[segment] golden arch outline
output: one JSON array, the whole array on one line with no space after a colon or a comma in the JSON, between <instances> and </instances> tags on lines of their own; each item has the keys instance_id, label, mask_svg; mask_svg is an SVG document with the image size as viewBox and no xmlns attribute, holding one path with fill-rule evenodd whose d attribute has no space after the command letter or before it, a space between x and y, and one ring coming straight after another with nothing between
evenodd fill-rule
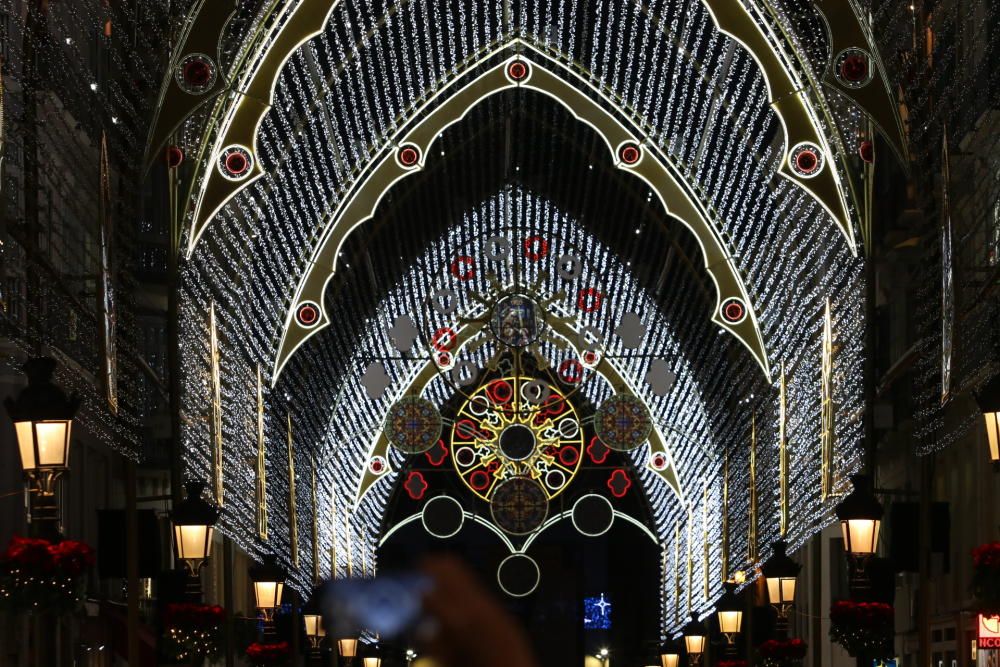
<instances>
[{"instance_id":1,"label":"golden arch outline","mask_svg":"<svg viewBox=\"0 0 1000 667\"><path fill-rule=\"evenodd\" d=\"M604 141L616 166L642 179L656 194L665 211L685 225L699 241L707 271L715 285L717 298L711 320L737 337L751 353L766 376L770 379L769 361L755 310L739 272L722 239L696 197L692 195L667 158L654 146L631 131L596 101L546 67L560 68L572 75L569 69L518 39L482 60L515 46L519 52L489 69L458 90L409 130L402 130L391 144L371 164L369 172L337 209L326 226L291 302L273 366L272 386L276 383L289 359L310 337L332 323L323 301L327 284L336 271L340 249L351 232L372 217L382 197L397 181L424 168L423 158L439 135L451 125L459 121L482 100L502 91L520 87L542 93L564 106L580 121L592 128ZM303 326L295 318L298 307L305 302L321 304L319 322ZM722 314L722 305L733 298L743 303L746 316L735 322L727 321ZM421 158L416 164L405 166L395 157L399 146L415 146ZM617 154L626 143L641 147L639 159L626 165ZM516 81L509 77L506 69L515 60L529 65L528 76ZM578 83L600 94L583 80ZM452 91L446 86L435 97ZM469 66L474 70L482 61Z\"/></svg>"},{"instance_id":2,"label":"golden arch outline","mask_svg":"<svg viewBox=\"0 0 1000 667\"><path fill-rule=\"evenodd\" d=\"M684 496L673 455L659 426L654 425L648 440L651 455L662 451L667 460L666 466L659 471L646 462L645 467L660 476L675 493L683 506ZM365 495L377 481L389 472L375 475L367 464L375 455L387 458L390 444L383 430L379 428L368 448L368 455L354 495L354 508L358 507ZM428 359L410 378L397 396L420 395L440 372L432 360ZM627 379L611 361L603 356L594 369L617 391L639 398ZM459 350L473 339L487 325L476 322L471 322L459 327L456 333L455 350ZM550 324L557 335L563 338L580 353L578 343L579 333L574 327L556 319Z\"/></svg>"}]
</instances>

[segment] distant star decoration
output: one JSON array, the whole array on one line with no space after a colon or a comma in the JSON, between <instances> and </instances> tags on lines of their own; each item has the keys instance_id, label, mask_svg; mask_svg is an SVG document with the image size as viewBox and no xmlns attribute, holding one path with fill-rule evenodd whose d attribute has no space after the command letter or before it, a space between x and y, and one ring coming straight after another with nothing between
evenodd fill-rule
<instances>
[{"instance_id":1,"label":"distant star decoration","mask_svg":"<svg viewBox=\"0 0 1000 667\"><path fill-rule=\"evenodd\" d=\"M412 318L406 315L401 315L395 319L392 327L389 332L392 341L397 350L403 353L408 353L412 348L419 332Z\"/></svg>"},{"instance_id":2,"label":"distant star decoration","mask_svg":"<svg viewBox=\"0 0 1000 667\"><path fill-rule=\"evenodd\" d=\"M369 396L373 401L379 399L390 384L390 379L386 373L385 369L381 362L374 362L368 365L362 378L362 382Z\"/></svg>"},{"instance_id":3,"label":"distant star decoration","mask_svg":"<svg viewBox=\"0 0 1000 667\"><path fill-rule=\"evenodd\" d=\"M641 320L640 315L630 312L625 314L615 332L620 337L625 348L632 350L636 349L640 346L648 328Z\"/></svg>"}]
</instances>

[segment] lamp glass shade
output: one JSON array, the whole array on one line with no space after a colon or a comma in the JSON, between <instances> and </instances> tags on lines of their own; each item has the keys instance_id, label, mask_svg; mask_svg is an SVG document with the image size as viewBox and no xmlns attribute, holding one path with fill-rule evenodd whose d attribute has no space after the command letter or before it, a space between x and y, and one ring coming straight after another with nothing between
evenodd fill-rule
<instances>
[{"instance_id":1,"label":"lamp glass shade","mask_svg":"<svg viewBox=\"0 0 1000 667\"><path fill-rule=\"evenodd\" d=\"M15 421L15 428L23 470L28 471L43 468L66 468L68 464L69 449L72 421L68 419L57 419L53 420Z\"/></svg>"},{"instance_id":2,"label":"lamp glass shade","mask_svg":"<svg viewBox=\"0 0 1000 667\"><path fill-rule=\"evenodd\" d=\"M698 655L703 653L706 639L705 635L685 635L684 639L686 650L689 655Z\"/></svg>"},{"instance_id":3,"label":"lamp glass shade","mask_svg":"<svg viewBox=\"0 0 1000 667\"><path fill-rule=\"evenodd\" d=\"M325 631L322 622L322 616L317 614L303 614L303 620L304 622L306 635L313 638L325 636Z\"/></svg>"},{"instance_id":4,"label":"lamp glass shade","mask_svg":"<svg viewBox=\"0 0 1000 667\"><path fill-rule=\"evenodd\" d=\"M772 605L784 605L793 603L795 597L796 577L767 577L766 582L769 600Z\"/></svg>"},{"instance_id":5,"label":"lamp glass shade","mask_svg":"<svg viewBox=\"0 0 1000 667\"><path fill-rule=\"evenodd\" d=\"M680 655L676 653L666 653L660 655L661 663L661 667L679 667L680 661Z\"/></svg>"},{"instance_id":6,"label":"lamp glass shade","mask_svg":"<svg viewBox=\"0 0 1000 667\"><path fill-rule=\"evenodd\" d=\"M987 438L991 460L994 462L1000 462L1000 411L984 412L986 427Z\"/></svg>"},{"instance_id":7,"label":"lamp glass shade","mask_svg":"<svg viewBox=\"0 0 1000 667\"><path fill-rule=\"evenodd\" d=\"M254 581L253 584L256 603L256 607L262 609L269 609L278 607L280 604L284 586L284 582L266 581Z\"/></svg>"},{"instance_id":8,"label":"lamp glass shade","mask_svg":"<svg viewBox=\"0 0 1000 667\"><path fill-rule=\"evenodd\" d=\"M368 657L364 657L363 661L364 667L380 667L381 663L381 658L377 657L370 656Z\"/></svg>"},{"instance_id":9,"label":"lamp glass shade","mask_svg":"<svg viewBox=\"0 0 1000 667\"><path fill-rule=\"evenodd\" d=\"M209 558L214 532L214 527L206 525L174 525L174 541L177 558L183 560L203 560Z\"/></svg>"},{"instance_id":10,"label":"lamp glass shade","mask_svg":"<svg viewBox=\"0 0 1000 667\"><path fill-rule=\"evenodd\" d=\"M743 612L734 610L717 611L720 630L723 634L734 634L739 633L741 629Z\"/></svg>"},{"instance_id":11,"label":"lamp glass shade","mask_svg":"<svg viewBox=\"0 0 1000 667\"><path fill-rule=\"evenodd\" d=\"M872 518L852 518L841 521L841 526L845 549L850 554L861 556L872 556L876 551L879 536L880 520Z\"/></svg>"},{"instance_id":12,"label":"lamp glass shade","mask_svg":"<svg viewBox=\"0 0 1000 667\"><path fill-rule=\"evenodd\" d=\"M337 641L338 649L340 656L348 658L356 657L358 640L351 638L344 638Z\"/></svg>"}]
</instances>

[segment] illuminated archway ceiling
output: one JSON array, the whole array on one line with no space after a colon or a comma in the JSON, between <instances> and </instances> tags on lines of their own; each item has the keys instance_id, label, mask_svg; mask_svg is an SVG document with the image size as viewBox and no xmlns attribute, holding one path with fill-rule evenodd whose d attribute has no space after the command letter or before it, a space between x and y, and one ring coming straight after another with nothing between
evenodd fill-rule
<instances>
[{"instance_id":1,"label":"illuminated archway ceiling","mask_svg":"<svg viewBox=\"0 0 1000 667\"><path fill-rule=\"evenodd\" d=\"M284 67L270 107L255 97L264 113L253 156L255 180L244 182L206 226L183 269L182 308L186 411L203 415L209 355L205 313L216 303L224 380L221 401L226 497L222 526L250 553L275 550L288 559L290 534L283 468L290 412L297 471L318 470L320 552L335 546L338 572L347 553L358 563L372 562L379 523L394 475L385 475L354 505L390 399L405 386L414 370L385 365L391 389L376 401L366 397L361 379L368 364L395 355L388 332L396 315L416 311L457 253L475 255L483 236L514 227L514 241L531 231L594 249L594 262L604 262L613 315L606 324L608 335L631 308L641 312L652 333L639 352L667 359L678 380L665 396L651 396L643 380L648 357L622 371L664 430L685 502L637 457L638 480L654 511L656 532L665 542L700 521L718 545L721 460L730 455L731 550L741 564L746 556L749 433L752 413L757 423L759 482L764 491L758 537L763 547L775 536L776 369L786 367L790 394L786 434L792 444L791 540L802 540L823 523L830 504L817 491L822 314L829 298L837 332L836 387L837 471L847 471L856 462L861 366L861 267L843 227L810 192L777 173L785 159L783 130L756 61L734 41L719 33L701 2L668 0L644 4L595 1L586 6L516 2L509 22L481 3L400 2L371 14L352 3L334 5L324 32L293 54ZM424 168L387 188L372 217L347 236L322 299L331 324L303 343L277 378L272 372L294 299L332 216L355 194L372 165L396 152L392 139L442 85L515 35L585 79L587 96L638 129L643 145L664 159L713 225L757 317L761 346L773 376L766 377L753 351L711 321L719 298L698 237L659 204L649 184L620 168L601 134L541 91L508 90L486 97L424 149ZM254 467L246 463L256 449L256 376L263 374L271 526L267 545L255 539ZM209 420L191 419L184 425L190 471L207 478L211 467ZM720 553L713 551L705 573L713 588L696 601L704 607L717 590ZM307 496L299 485L299 536L307 535ZM215 137L205 144L212 174L217 161ZM501 52L472 75L507 59ZM309 577L299 568L293 578L303 587ZM305 564L312 547L299 537ZM665 610L674 625L685 620Z\"/></svg>"}]
</instances>

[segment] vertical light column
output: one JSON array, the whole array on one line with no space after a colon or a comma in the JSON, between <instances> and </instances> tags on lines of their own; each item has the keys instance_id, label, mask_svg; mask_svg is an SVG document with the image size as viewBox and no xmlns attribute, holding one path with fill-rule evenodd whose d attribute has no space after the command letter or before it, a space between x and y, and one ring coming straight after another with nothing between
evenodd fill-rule
<instances>
[{"instance_id":1,"label":"vertical light column","mask_svg":"<svg viewBox=\"0 0 1000 667\"><path fill-rule=\"evenodd\" d=\"M311 513L312 517L311 530L312 575L314 584L318 583L320 578L319 570L318 537L318 519L316 463L313 459L310 468L311 475L310 479L311 485Z\"/></svg>"},{"instance_id":2,"label":"vertical light column","mask_svg":"<svg viewBox=\"0 0 1000 667\"><path fill-rule=\"evenodd\" d=\"M290 539L292 561L295 568L299 567L297 512L296 503L296 488L294 454L292 424L290 409L287 415L287 455L288 491Z\"/></svg>"},{"instance_id":3,"label":"vertical light column","mask_svg":"<svg viewBox=\"0 0 1000 667\"><path fill-rule=\"evenodd\" d=\"M100 154L99 217L98 223L99 233L100 272L97 291L98 305L97 311L101 321L102 382L109 410L114 414L118 414L118 399L116 327L117 322L113 276L112 256L113 227L109 161L106 133L102 133ZM0 123L2 123L2 113L0 113Z\"/></svg>"},{"instance_id":4,"label":"vertical light column","mask_svg":"<svg viewBox=\"0 0 1000 667\"><path fill-rule=\"evenodd\" d=\"M723 581L727 581L729 572L729 527L728 504L728 488L729 466L728 448L724 453L722 487L721 528L721 573Z\"/></svg>"},{"instance_id":5,"label":"vertical light column","mask_svg":"<svg viewBox=\"0 0 1000 667\"><path fill-rule=\"evenodd\" d=\"M707 483L704 488L702 514L703 559L702 567L703 589L704 599L707 603L709 599L710 591L709 575L710 561L709 557L710 553L708 521L709 487Z\"/></svg>"},{"instance_id":6,"label":"vertical light column","mask_svg":"<svg viewBox=\"0 0 1000 667\"><path fill-rule=\"evenodd\" d=\"M780 374L779 395L779 462L779 524L780 534L783 539L787 535L788 528L789 501L788 494L788 452L787 429L787 386L784 362L782 362Z\"/></svg>"},{"instance_id":7,"label":"vertical light column","mask_svg":"<svg viewBox=\"0 0 1000 667\"><path fill-rule=\"evenodd\" d=\"M268 534L266 452L263 388L261 368L258 363L257 370L257 383L256 392L257 404L256 408L257 420L257 456L255 488L256 492L256 516L258 535L261 540L268 540Z\"/></svg>"},{"instance_id":8,"label":"vertical light column","mask_svg":"<svg viewBox=\"0 0 1000 667\"><path fill-rule=\"evenodd\" d=\"M675 524L674 557L675 589L675 622L679 622L682 617L681 610L681 571L680 554L681 532L679 524Z\"/></svg>"},{"instance_id":9,"label":"vertical light column","mask_svg":"<svg viewBox=\"0 0 1000 667\"><path fill-rule=\"evenodd\" d=\"M826 301L822 347L821 376L821 426L820 430L821 448L821 499L825 500L833 493L833 459L835 431L834 426L833 379L833 345L832 322L830 301L828 297Z\"/></svg>"},{"instance_id":10,"label":"vertical light column","mask_svg":"<svg viewBox=\"0 0 1000 667\"><path fill-rule=\"evenodd\" d=\"M210 356L210 385L211 397L210 432L212 452L211 461L212 485L214 500L217 505L222 506L224 499L223 474L223 451L220 366L220 358L215 304L214 300L210 303L209 316Z\"/></svg>"},{"instance_id":11,"label":"vertical light column","mask_svg":"<svg viewBox=\"0 0 1000 667\"><path fill-rule=\"evenodd\" d=\"M748 515L748 560L751 567L756 563L758 556L757 534L758 520L758 505L756 475L756 451L757 443L755 414L751 415L751 432L749 456L749 477L748 488L749 494Z\"/></svg>"}]
</instances>

